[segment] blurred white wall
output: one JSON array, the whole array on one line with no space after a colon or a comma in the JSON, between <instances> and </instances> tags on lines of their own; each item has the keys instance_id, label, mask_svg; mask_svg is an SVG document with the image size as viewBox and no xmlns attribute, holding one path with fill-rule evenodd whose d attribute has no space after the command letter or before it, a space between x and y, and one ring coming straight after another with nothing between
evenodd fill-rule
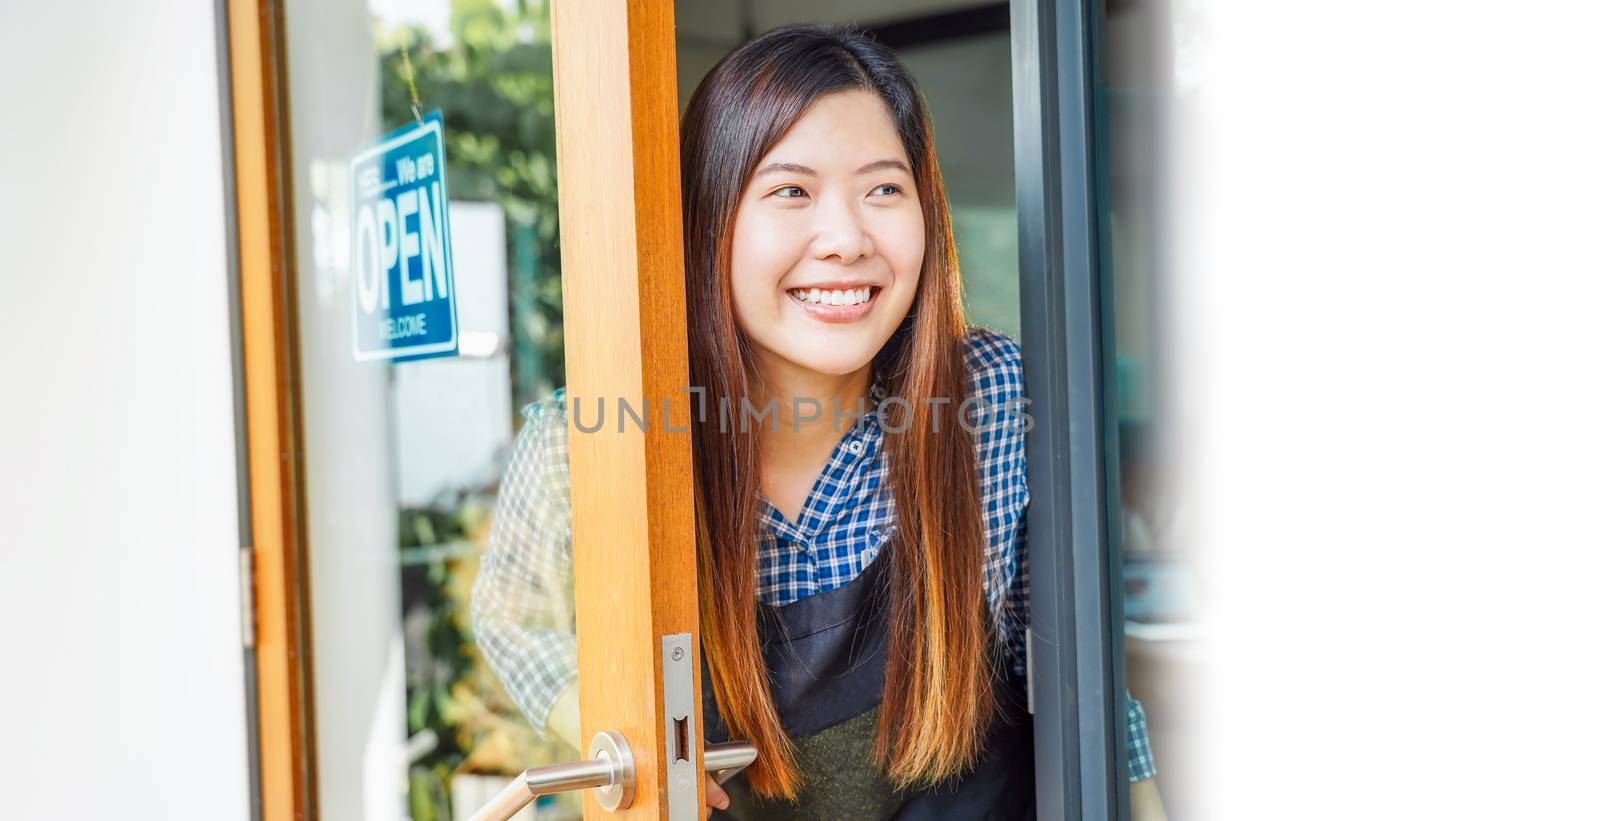
<instances>
[{"instance_id":1,"label":"blurred white wall","mask_svg":"<svg viewBox=\"0 0 1600 821\"><path fill-rule=\"evenodd\" d=\"M6 721L0 763L7 818L237 819L249 816L238 566L239 529L229 329L222 140L215 7L205 0L129 4L18 2L0 2L0 365L0 678Z\"/></svg>"}]
</instances>

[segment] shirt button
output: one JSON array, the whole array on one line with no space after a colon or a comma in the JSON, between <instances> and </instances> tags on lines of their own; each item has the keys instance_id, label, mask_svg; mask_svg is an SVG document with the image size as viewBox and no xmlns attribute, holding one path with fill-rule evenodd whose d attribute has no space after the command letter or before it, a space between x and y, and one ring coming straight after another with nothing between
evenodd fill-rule
<instances>
[{"instance_id":1,"label":"shirt button","mask_svg":"<svg viewBox=\"0 0 1600 821\"><path fill-rule=\"evenodd\" d=\"M848 449L852 454L860 455L864 449L863 443L858 440L849 442Z\"/></svg>"}]
</instances>

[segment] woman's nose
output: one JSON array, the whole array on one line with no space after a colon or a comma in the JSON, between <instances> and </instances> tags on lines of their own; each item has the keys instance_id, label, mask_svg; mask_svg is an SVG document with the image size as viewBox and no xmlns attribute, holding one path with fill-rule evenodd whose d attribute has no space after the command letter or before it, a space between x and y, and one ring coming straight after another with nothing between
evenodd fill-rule
<instances>
[{"instance_id":1,"label":"woman's nose","mask_svg":"<svg viewBox=\"0 0 1600 821\"><path fill-rule=\"evenodd\" d=\"M852 203L835 200L831 202L825 200L816 211L818 219L813 247L816 258L825 259L837 257L841 265L850 265L859 258L873 254L873 245L870 234L862 220L861 215Z\"/></svg>"}]
</instances>

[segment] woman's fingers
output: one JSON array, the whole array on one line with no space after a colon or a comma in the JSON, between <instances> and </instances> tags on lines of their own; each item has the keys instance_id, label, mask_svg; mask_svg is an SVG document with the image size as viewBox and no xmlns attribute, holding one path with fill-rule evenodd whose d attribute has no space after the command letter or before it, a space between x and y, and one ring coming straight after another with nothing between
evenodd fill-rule
<instances>
[{"instance_id":1,"label":"woman's fingers","mask_svg":"<svg viewBox=\"0 0 1600 821\"><path fill-rule=\"evenodd\" d=\"M712 808L723 810L728 808L730 800L727 794L708 772L705 776L705 785L706 807L702 817L708 819Z\"/></svg>"}]
</instances>

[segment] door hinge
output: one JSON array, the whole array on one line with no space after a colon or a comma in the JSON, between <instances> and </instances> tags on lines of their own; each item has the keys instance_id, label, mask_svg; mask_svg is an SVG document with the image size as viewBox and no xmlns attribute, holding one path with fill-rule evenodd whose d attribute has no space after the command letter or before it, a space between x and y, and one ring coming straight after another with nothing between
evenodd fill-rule
<instances>
[{"instance_id":1,"label":"door hinge","mask_svg":"<svg viewBox=\"0 0 1600 821\"><path fill-rule=\"evenodd\" d=\"M1034 654L1033 650L1035 638L1035 634L1030 625L1025 631L1024 653L1025 657L1027 712L1031 715L1035 713L1034 684Z\"/></svg>"},{"instance_id":2,"label":"door hinge","mask_svg":"<svg viewBox=\"0 0 1600 821\"><path fill-rule=\"evenodd\" d=\"M241 636L242 646L248 650L255 647L255 590L254 551L250 546L240 547L238 554L239 565Z\"/></svg>"}]
</instances>

